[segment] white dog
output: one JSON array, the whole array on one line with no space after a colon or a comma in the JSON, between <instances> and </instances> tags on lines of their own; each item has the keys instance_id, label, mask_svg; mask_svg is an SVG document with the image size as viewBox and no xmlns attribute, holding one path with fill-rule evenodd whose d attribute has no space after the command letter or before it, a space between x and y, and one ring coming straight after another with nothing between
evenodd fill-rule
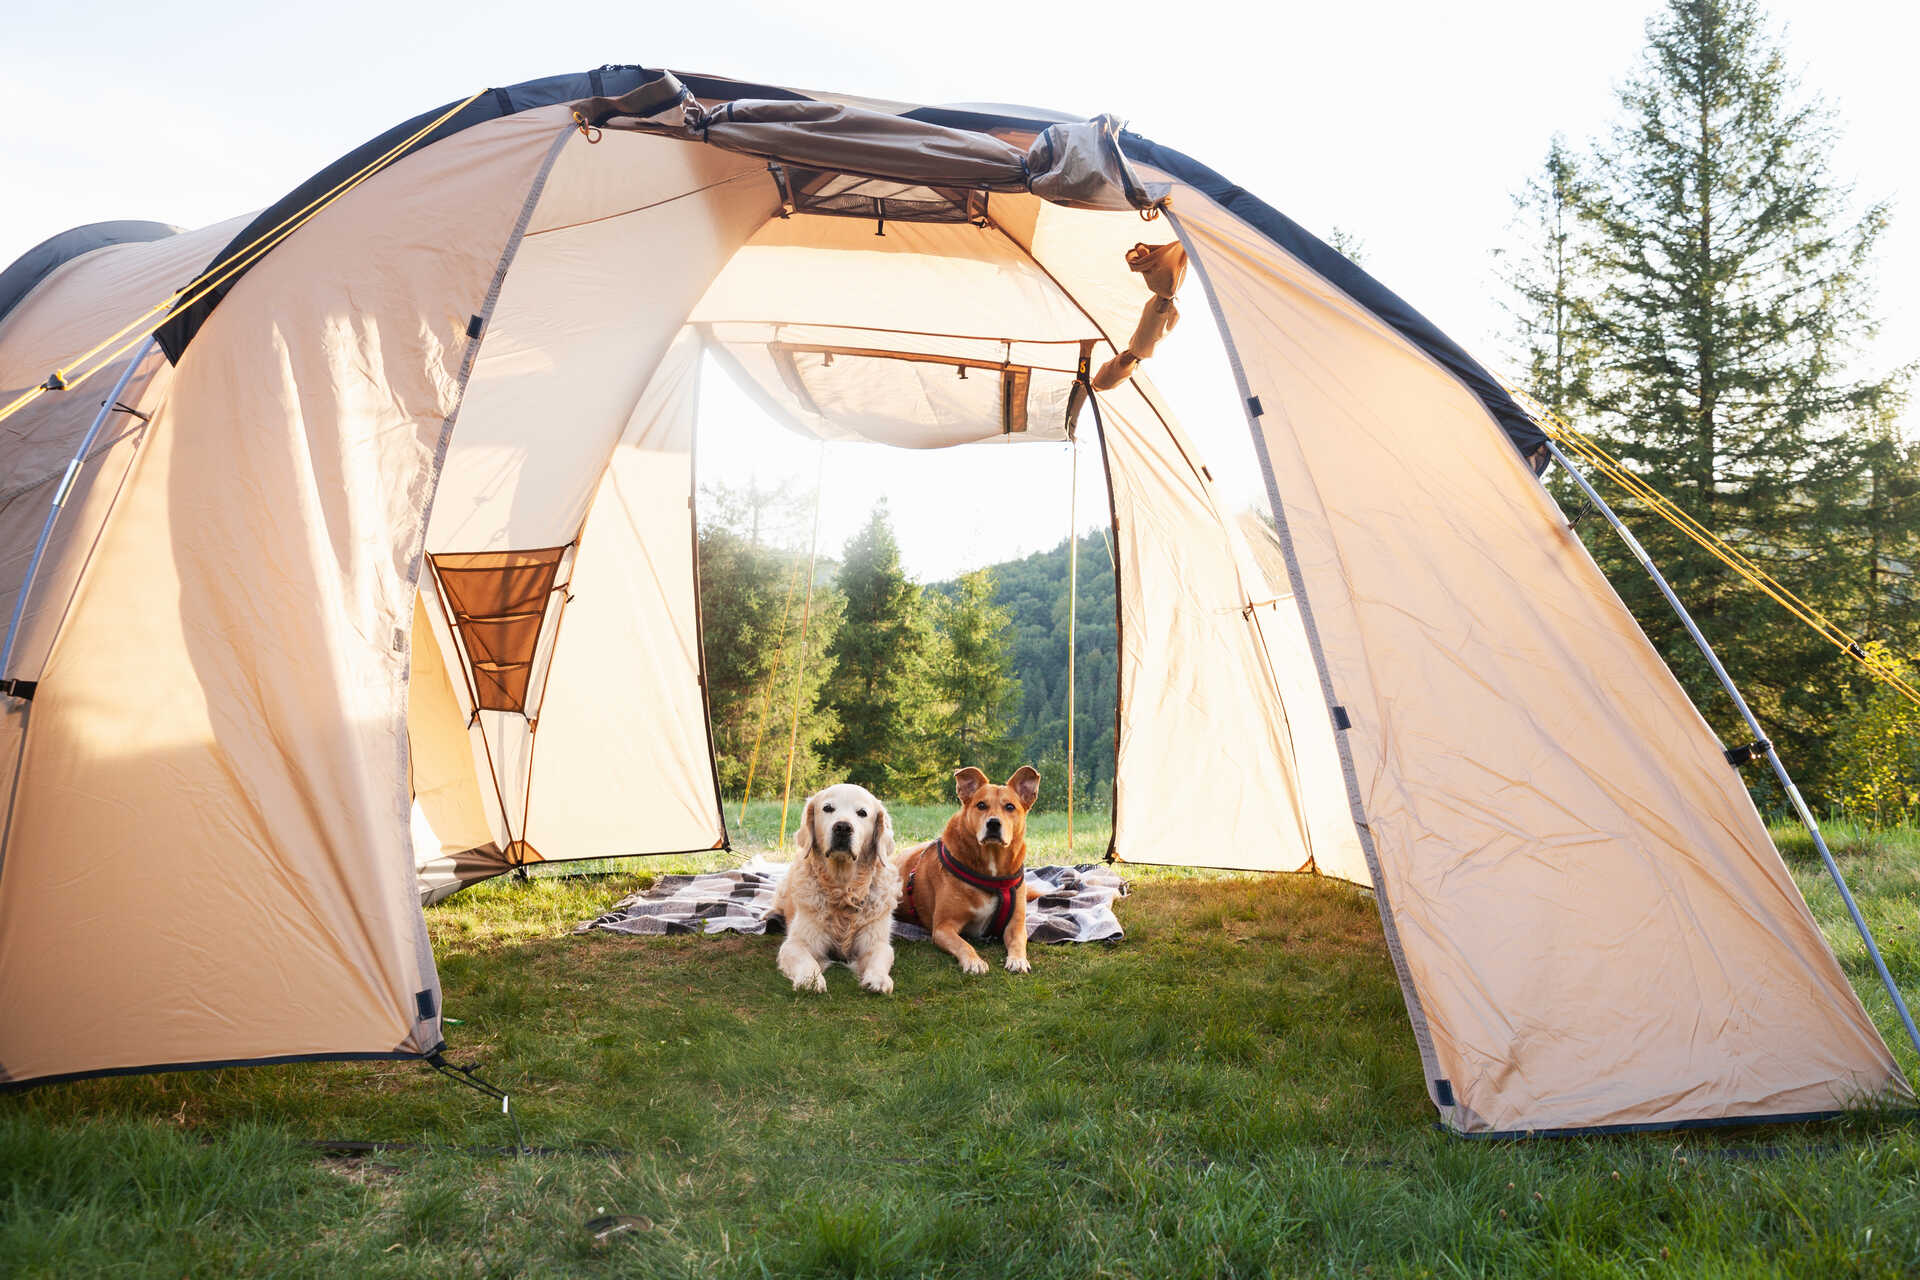
<instances>
[{"instance_id":1,"label":"white dog","mask_svg":"<svg viewBox=\"0 0 1920 1280\"><path fill-rule=\"evenodd\" d=\"M795 860L775 895L774 907L785 919L786 935L778 954L779 968L797 990L826 991L824 966L831 961L844 962L855 971L863 990L891 993L891 922L900 894L900 875L892 863L894 844L891 817L879 800L861 786L840 783L808 798L795 838Z\"/></svg>"}]
</instances>

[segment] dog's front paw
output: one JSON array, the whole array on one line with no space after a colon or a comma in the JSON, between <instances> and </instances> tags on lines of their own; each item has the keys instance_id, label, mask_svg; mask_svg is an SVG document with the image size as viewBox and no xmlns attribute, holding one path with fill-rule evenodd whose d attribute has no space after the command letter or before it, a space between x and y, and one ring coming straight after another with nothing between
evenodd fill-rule
<instances>
[{"instance_id":1,"label":"dog's front paw","mask_svg":"<svg viewBox=\"0 0 1920 1280\"><path fill-rule=\"evenodd\" d=\"M827 989L827 985L824 972L817 969L810 974L794 975L792 979L794 991L810 991L823 994Z\"/></svg>"},{"instance_id":2,"label":"dog's front paw","mask_svg":"<svg viewBox=\"0 0 1920 1280\"><path fill-rule=\"evenodd\" d=\"M1010 973L1027 973L1031 971L1031 965L1026 957L1009 954L1005 961L1005 966Z\"/></svg>"},{"instance_id":3,"label":"dog's front paw","mask_svg":"<svg viewBox=\"0 0 1920 1280\"><path fill-rule=\"evenodd\" d=\"M890 976L884 972L863 977L860 984L863 990L884 994L891 994L894 988L894 984Z\"/></svg>"},{"instance_id":4,"label":"dog's front paw","mask_svg":"<svg viewBox=\"0 0 1920 1280\"><path fill-rule=\"evenodd\" d=\"M959 965L964 974L979 975L989 972L990 967L985 960L976 955L959 958Z\"/></svg>"}]
</instances>

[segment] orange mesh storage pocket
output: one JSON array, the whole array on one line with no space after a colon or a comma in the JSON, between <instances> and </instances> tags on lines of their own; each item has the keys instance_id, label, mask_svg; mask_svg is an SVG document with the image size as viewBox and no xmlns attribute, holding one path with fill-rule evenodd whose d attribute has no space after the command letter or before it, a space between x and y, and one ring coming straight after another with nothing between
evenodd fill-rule
<instances>
[{"instance_id":1,"label":"orange mesh storage pocket","mask_svg":"<svg viewBox=\"0 0 1920 1280\"><path fill-rule=\"evenodd\" d=\"M569 547L536 550L437 554L430 557L472 675L477 705L479 709L524 713L538 643L563 557Z\"/></svg>"}]
</instances>

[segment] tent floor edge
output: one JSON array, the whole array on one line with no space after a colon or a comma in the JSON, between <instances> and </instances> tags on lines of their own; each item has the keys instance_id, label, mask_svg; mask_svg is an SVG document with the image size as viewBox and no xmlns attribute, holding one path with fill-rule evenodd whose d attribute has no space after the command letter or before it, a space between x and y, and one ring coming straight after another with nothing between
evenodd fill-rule
<instances>
[{"instance_id":1,"label":"tent floor edge","mask_svg":"<svg viewBox=\"0 0 1920 1280\"><path fill-rule=\"evenodd\" d=\"M356 1051L327 1052L153 1064L84 1070L18 1080L0 1081L0 1095L17 1093L43 1086L97 1079L234 1068L326 1062L391 1061L426 1061L445 1050L443 1041L430 1050Z\"/></svg>"},{"instance_id":2,"label":"tent floor edge","mask_svg":"<svg viewBox=\"0 0 1920 1280\"><path fill-rule=\"evenodd\" d=\"M1523 1141L1535 1139L1560 1139L1817 1123L1839 1120L1851 1116L1865 1116L1908 1122L1920 1118L1920 1107L1905 1107L1897 1109L1861 1110L1840 1108L1806 1112L1745 1116L1715 1117L1681 1120L1537 1129L1515 1129L1468 1132L1457 1129L1440 1120L1432 1126L1449 1137L1465 1141Z\"/></svg>"}]
</instances>

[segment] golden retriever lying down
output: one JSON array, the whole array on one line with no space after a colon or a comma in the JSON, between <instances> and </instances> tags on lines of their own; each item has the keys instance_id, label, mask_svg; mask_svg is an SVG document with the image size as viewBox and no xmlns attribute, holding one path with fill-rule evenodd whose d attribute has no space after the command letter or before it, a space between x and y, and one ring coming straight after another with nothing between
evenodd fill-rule
<instances>
[{"instance_id":1,"label":"golden retriever lying down","mask_svg":"<svg viewBox=\"0 0 1920 1280\"><path fill-rule=\"evenodd\" d=\"M776 893L773 908L785 918L786 936L778 952L778 967L797 990L826 991L824 965L841 960L854 970L863 989L883 993L892 992L891 920L900 896L900 876L892 864L893 830L890 816L878 799L862 787L842 783L816 793L807 800L795 838L795 860Z\"/></svg>"}]
</instances>

